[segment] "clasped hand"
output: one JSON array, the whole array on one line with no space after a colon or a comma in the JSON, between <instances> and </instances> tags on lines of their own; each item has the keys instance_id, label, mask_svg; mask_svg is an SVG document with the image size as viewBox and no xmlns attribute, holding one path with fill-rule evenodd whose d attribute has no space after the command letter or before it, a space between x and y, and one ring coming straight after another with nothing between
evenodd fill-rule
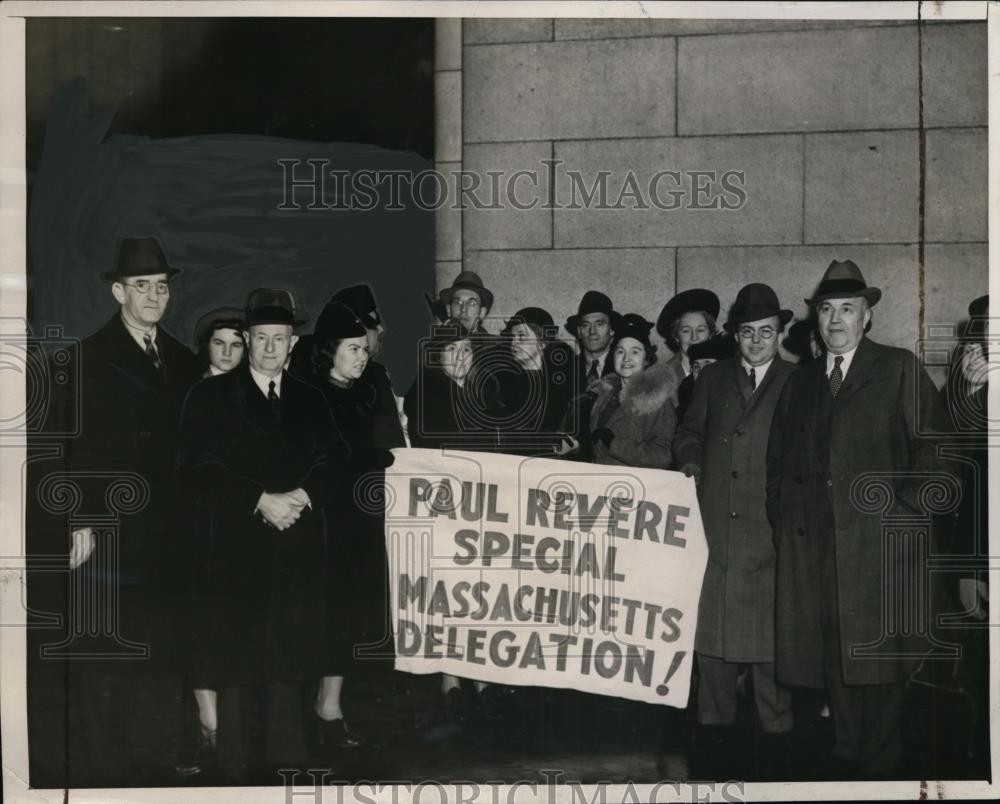
<instances>
[{"instance_id":1,"label":"clasped hand","mask_svg":"<svg viewBox=\"0 0 1000 804\"><path fill-rule=\"evenodd\" d=\"M300 517L303 510L309 503L309 497L303 489L297 489L286 493L262 493L256 508L267 522L278 530L282 531L291 527Z\"/></svg>"}]
</instances>

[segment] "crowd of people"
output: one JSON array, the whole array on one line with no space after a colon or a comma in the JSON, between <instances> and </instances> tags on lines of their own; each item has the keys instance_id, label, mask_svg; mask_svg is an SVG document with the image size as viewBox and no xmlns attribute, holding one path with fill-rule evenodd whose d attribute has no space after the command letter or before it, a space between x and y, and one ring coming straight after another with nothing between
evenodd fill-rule
<instances>
[{"instance_id":1,"label":"crowd of people","mask_svg":"<svg viewBox=\"0 0 1000 804\"><path fill-rule=\"evenodd\" d=\"M696 481L709 551L696 636L696 718L709 742L735 723L741 687L748 681L761 733L782 740L794 729L790 687L825 689L836 735L834 757L847 778L890 777L900 762L902 681L913 668L903 634L883 622L882 512L858 504L857 479L870 472L888 479L892 507L920 515L927 500L920 487L927 477L958 476L964 495L950 516L951 549L984 557L986 525L985 426L987 297L973 301L942 397L914 354L867 338L881 294L850 260L832 262L808 301L810 318L794 323L772 287L756 282L741 288L721 327L719 297L709 289L688 289L668 299L655 323L616 308L604 292L588 290L563 326L577 348L564 338L550 313L538 306L519 309L496 334L484 327L495 298L479 276L465 270L430 305L434 320L420 347L417 379L401 399L378 357L385 331L371 288L357 284L334 293L308 334L290 291L256 288L243 307L213 310L198 321L196 355L159 325L170 299L172 268L155 238L124 239L116 268L103 275L118 306L105 326L81 345L83 432L69 446L73 471L132 473L145 488L146 505L123 516L115 539L103 539L99 525L73 529L69 566L83 580L117 599L118 629L94 636L94 662L80 664L74 688L71 743L80 759L75 784L103 784L214 769L219 778L236 784L255 757L270 767L303 767L316 747L340 751L364 744L344 715L341 697L362 646L374 660L392 656L383 517L358 501L358 483L391 467L396 447L453 448L683 472ZM444 676L441 687L444 708L458 718L471 702L488 714L502 707L496 686ZM981 620L985 609L985 574L971 563L955 589L955 609ZM972 433L976 458L958 469L939 455L936 438ZM107 643L121 649L124 639L150 649L144 661L108 661ZM196 721L188 739L181 712L193 699ZM663 357L650 337L655 328L673 354ZM882 649L859 657L856 646L877 645Z\"/></svg>"}]
</instances>

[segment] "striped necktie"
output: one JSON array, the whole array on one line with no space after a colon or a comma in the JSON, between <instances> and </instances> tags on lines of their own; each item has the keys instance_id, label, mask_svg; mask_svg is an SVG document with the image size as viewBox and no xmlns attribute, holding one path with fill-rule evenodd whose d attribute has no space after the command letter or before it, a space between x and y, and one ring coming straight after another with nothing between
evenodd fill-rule
<instances>
[{"instance_id":1,"label":"striped necktie","mask_svg":"<svg viewBox=\"0 0 1000 804\"><path fill-rule=\"evenodd\" d=\"M836 356L833 368L829 376L830 389L833 396L836 397L840 391L843 381L843 373L841 368L841 364L843 360L843 356Z\"/></svg>"},{"instance_id":2,"label":"striped necktie","mask_svg":"<svg viewBox=\"0 0 1000 804\"><path fill-rule=\"evenodd\" d=\"M155 369L159 372L162 370L162 364L159 355L150 335L143 335L145 346L145 352L152 362Z\"/></svg>"},{"instance_id":3,"label":"striped necktie","mask_svg":"<svg viewBox=\"0 0 1000 804\"><path fill-rule=\"evenodd\" d=\"M755 392L757 385L757 383L755 371L755 367L751 367L749 373L749 378L751 387Z\"/></svg>"}]
</instances>

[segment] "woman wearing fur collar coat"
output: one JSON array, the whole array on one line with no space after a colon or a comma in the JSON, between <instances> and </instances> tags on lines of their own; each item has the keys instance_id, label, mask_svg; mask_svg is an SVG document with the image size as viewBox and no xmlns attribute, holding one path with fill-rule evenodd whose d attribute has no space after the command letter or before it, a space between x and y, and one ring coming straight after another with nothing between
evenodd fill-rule
<instances>
[{"instance_id":1,"label":"woman wearing fur collar coat","mask_svg":"<svg viewBox=\"0 0 1000 804\"><path fill-rule=\"evenodd\" d=\"M635 313L624 316L611 348L616 372L602 379L591 413L590 423L594 463L649 468L668 469L671 465L671 444L677 424L672 398L676 396L676 377L666 364L656 364L656 349L650 342L649 334L653 325Z\"/></svg>"}]
</instances>

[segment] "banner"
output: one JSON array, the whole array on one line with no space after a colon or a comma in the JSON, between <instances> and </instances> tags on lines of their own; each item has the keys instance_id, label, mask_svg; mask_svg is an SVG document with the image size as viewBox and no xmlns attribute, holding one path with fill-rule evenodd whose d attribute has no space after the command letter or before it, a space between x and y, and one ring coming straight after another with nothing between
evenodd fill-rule
<instances>
[{"instance_id":1,"label":"banner","mask_svg":"<svg viewBox=\"0 0 1000 804\"><path fill-rule=\"evenodd\" d=\"M707 559L707 549L694 483L681 473L469 452L398 448L394 466L386 472L385 509L397 670L418 674L442 672L502 684L560 687L678 707L687 706L700 592Z\"/></svg>"}]
</instances>

